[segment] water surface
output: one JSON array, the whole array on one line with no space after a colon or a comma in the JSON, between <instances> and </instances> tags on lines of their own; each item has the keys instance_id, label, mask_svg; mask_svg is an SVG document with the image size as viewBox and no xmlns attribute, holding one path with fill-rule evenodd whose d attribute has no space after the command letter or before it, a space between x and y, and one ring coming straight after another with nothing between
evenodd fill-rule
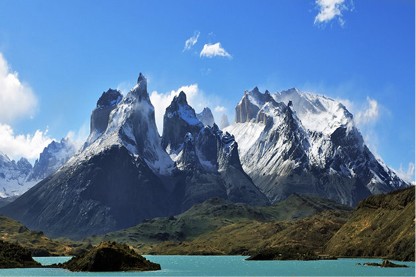
<instances>
[{"instance_id":1,"label":"water surface","mask_svg":"<svg viewBox=\"0 0 416 277\"><path fill-rule=\"evenodd\" d=\"M405 264L410 268L383 268L358 265L356 263L377 262L381 263L381 259L346 259L311 261L245 261L246 257L238 256L166 256L160 255L154 256L146 255L145 257L154 262L161 264L162 270L151 272L112 272L104 273L72 272L62 269L45 268L23 269L4 269L0 270L0 276L414 276L415 272L415 266L414 262L396 262L394 263ZM67 261L71 257L40 257L34 259L45 265Z\"/></svg>"}]
</instances>

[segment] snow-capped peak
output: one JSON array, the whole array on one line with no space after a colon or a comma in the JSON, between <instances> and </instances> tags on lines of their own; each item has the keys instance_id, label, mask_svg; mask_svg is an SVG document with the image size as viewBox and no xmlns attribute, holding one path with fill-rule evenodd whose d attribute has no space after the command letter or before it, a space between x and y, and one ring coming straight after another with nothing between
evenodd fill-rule
<instances>
[{"instance_id":1,"label":"snow-capped peak","mask_svg":"<svg viewBox=\"0 0 416 277\"><path fill-rule=\"evenodd\" d=\"M140 73L138 78L138 82L128 94L108 112L107 117L104 118L105 122L105 130L94 139L91 143L86 145L80 153L69 162L72 164L84 160L105 150L115 145L124 146L132 155L139 156L146 161L147 165L152 168L155 173L166 174L171 168L173 163L165 151L161 148L160 139L155 122L154 108L150 100L147 90L147 82L145 77Z\"/></svg>"},{"instance_id":2,"label":"snow-capped peak","mask_svg":"<svg viewBox=\"0 0 416 277\"><path fill-rule=\"evenodd\" d=\"M292 103L292 107L298 117L306 128L310 131L314 131L321 132L327 135L332 134L339 126L347 126L352 127L353 125L351 113L346 108L346 107L339 102L333 99L327 97L305 92L301 92L295 88L272 94L272 96L277 102Z\"/></svg>"}]
</instances>

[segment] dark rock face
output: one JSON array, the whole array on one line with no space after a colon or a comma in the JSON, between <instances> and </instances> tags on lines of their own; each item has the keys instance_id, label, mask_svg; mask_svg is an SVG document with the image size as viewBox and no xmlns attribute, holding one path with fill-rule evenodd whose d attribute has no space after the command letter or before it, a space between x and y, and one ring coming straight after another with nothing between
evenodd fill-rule
<instances>
[{"instance_id":1,"label":"dark rock face","mask_svg":"<svg viewBox=\"0 0 416 277\"><path fill-rule=\"evenodd\" d=\"M152 271L161 269L160 265L149 261L142 256L138 254L132 249L130 249L127 245L107 242L103 242L82 255L75 257L60 266L71 271L94 272L132 271Z\"/></svg>"},{"instance_id":2,"label":"dark rock face","mask_svg":"<svg viewBox=\"0 0 416 277\"><path fill-rule=\"evenodd\" d=\"M209 126L213 126L214 122L215 123L213 115L211 111L208 107L205 107L201 113L196 114L197 117L204 125Z\"/></svg>"},{"instance_id":3,"label":"dark rock face","mask_svg":"<svg viewBox=\"0 0 416 277\"><path fill-rule=\"evenodd\" d=\"M0 239L0 268L29 268L42 267L39 263L33 260L31 256L31 252L17 244L5 242Z\"/></svg>"},{"instance_id":4,"label":"dark rock face","mask_svg":"<svg viewBox=\"0 0 416 277\"><path fill-rule=\"evenodd\" d=\"M181 93L166 110L164 128L167 133L162 135L162 145L169 146L167 150L177 155L176 163L177 167L175 186L175 199L183 199L179 206L179 211L183 211L198 203L213 197L218 197L237 202L242 202L257 205L266 205L268 202L264 195L255 187L250 178L242 169L238 154L238 145L230 134L222 132L215 123L211 126L204 126L198 119L186 100L186 95ZM179 136L177 132L184 135L179 141ZM179 125L181 129L173 129Z\"/></svg>"},{"instance_id":5,"label":"dark rock face","mask_svg":"<svg viewBox=\"0 0 416 277\"><path fill-rule=\"evenodd\" d=\"M268 102L273 101L273 99L267 90L266 93L262 94L256 86L252 91L246 91L242 99L235 109L236 113L236 122L239 123L249 122L254 119L256 119L258 113L260 109L257 102L264 103Z\"/></svg>"},{"instance_id":6,"label":"dark rock face","mask_svg":"<svg viewBox=\"0 0 416 277\"><path fill-rule=\"evenodd\" d=\"M109 121L109 115L115 108L122 98L122 94L117 90L109 89L108 91L104 92L97 102L96 110L95 108L91 114L90 131L90 137L87 143L90 144L101 134L105 131L108 125Z\"/></svg>"},{"instance_id":7,"label":"dark rock face","mask_svg":"<svg viewBox=\"0 0 416 277\"><path fill-rule=\"evenodd\" d=\"M53 173L66 163L75 153L75 146L67 139L63 139L59 142L53 141L44 149L40 155L38 160L36 160L31 173L28 178L28 180L41 180Z\"/></svg>"},{"instance_id":8,"label":"dark rock face","mask_svg":"<svg viewBox=\"0 0 416 277\"><path fill-rule=\"evenodd\" d=\"M182 146L184 137L188 132L194 135L198 133L203 126L203 125L197 118L194 109L188 105L186 98L185 92L180 92L179 96L175 96L171 104L166 109L164 118L164 122L162 140L162 147L167 150L168 153L176 152L180 151Z\"/></svg>"},{"instance_id":9,"label":"dark rock face","mask_svg":"<svg viewBox=\"0 0 416 277\"><path fill-rule=\"evenodd\" d=\"M31 229L44 230L45 234L52 237L63 236L76 239L95 234L99 234L132 226L145 219L165 215L170 209L166 191L160 180L141 159L132 157L124 147L115 146L74 167L68 167L45 179L18 199L2 209L2 213L7 214L23 222Z\"/></svg>"}]
</instances>

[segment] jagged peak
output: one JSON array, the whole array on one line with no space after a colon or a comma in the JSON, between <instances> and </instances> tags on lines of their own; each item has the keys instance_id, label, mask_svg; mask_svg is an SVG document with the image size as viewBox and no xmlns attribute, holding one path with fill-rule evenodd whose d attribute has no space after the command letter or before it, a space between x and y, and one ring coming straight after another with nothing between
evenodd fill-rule
<instances>
[{"instance_id":1,"label":"jagged peak","mask_svg":"<svg viewBox=\"0 0 416 277\"><path fill-rule=\"evenodd\" d=\"M209 113L207 112L211 113L212 112L210 108L208 107L204 107L201 113Z\"/></svg>"},{"instance_id":2,"label":"jagged peak","mask_svg":"<svg viewBox=\"0 0 416 277\"><path fill-rule=\"evenodd\" d=\"M147 80L144 75L143 75L140 71L139 76L137 80L137 84L140 84L142 82L147 82Z\"/></svg>"},{"instance_id":3,"label":"jagged peak","mask_svg":"<svg viewBox=\"0 0 416 277\"><path fill-rule=\"evenodd\" d=\"M107 91L103 92L100 98L98 99L97 104L97 108L108 107L110 107L116 105L120 102L122 98L122 94L117 90L109 88Z\"/></svg>"},{"instance_id":4,"label":"jagged peak","mask_svg":"<svg viewBox=\"0 0 416 277\"><path fill-rule=\"evenodd\" d=\"M147 80L143 74L141 73L140 73L138 78L137 83L134 87L131 92L131 94L139 98L140 101L144 99L150 102L150 99L147 90Z\"/></svg>"},{"instance_id":5,"label":"jagged peak","mask_svg":"<svg viewBox=\"0 0 416 277\"><path fill-rule=\"evenodd\" d=\"M176 96L174 98L172 102L177 102L178 104L187 105L188 105L187 100L186 94L182 91L180 91L180 93Z\"/></svg>"},{"instance_id":6,"label":"jagged peak","mask_svg":"<svg viewBox=\"0 0 416 277\"><path fill-rule=\"evenodd\" d=\"M258 90L260 89L256 86L250 91L253 93L262 93Z\"/></svg>"}]
</instances>

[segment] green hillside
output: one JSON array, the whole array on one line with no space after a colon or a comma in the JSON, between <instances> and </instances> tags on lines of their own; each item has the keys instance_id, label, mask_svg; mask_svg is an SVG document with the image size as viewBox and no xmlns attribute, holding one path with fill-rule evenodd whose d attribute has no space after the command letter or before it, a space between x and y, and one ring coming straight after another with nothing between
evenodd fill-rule
<instances>
[{"instance_id":1,"label":"green hillside","mask_svg":"<svg viewBox=\"0 0 416 277\"><path fill-rule=\"evenodd\" d=\"M327 245L326 251L332 255L353 257L358 256L379 257L383 257L400 260L415 260L415 187L412 187L385 195L380 195L372 196L361 202L348 221L331 239Z\"/></svg>"}]
</instances>

